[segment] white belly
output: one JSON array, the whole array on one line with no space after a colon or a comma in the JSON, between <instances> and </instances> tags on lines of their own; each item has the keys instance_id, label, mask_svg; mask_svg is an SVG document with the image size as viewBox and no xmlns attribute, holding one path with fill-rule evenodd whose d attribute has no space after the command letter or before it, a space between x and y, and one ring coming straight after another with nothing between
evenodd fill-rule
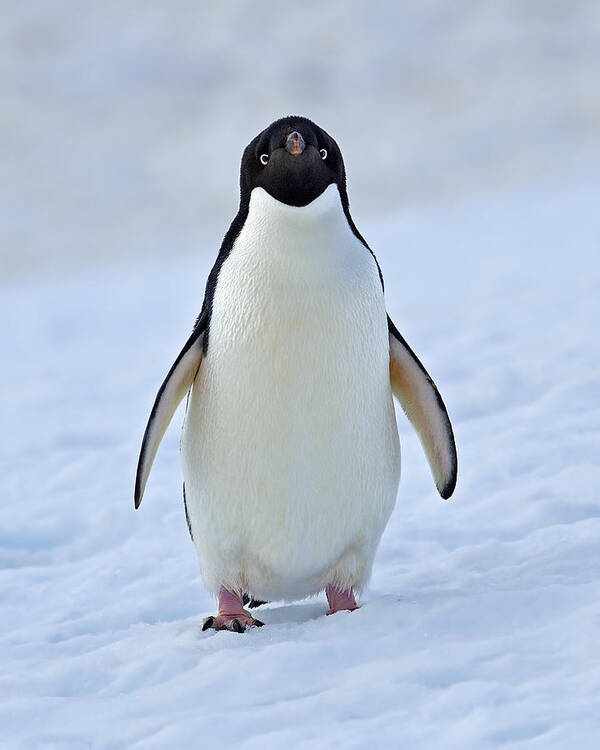
<instances>
[{"instance_id":1,"label":"white belly","mask_svg":"<svg viewBox=\"0 0 600 750\"><path fill-rule=\"evenodd\" d=\"M320 591L328 584L360 589L368 579L375 550L394 505L399 477L399 447L389 377L389 343L384 301L376 265L368 250L352 234L343 215L336 186L332 186L306 208L285 207L260 189L253 190L248 219L221 269L214 298L207 351L191 393L182 440L182 452L188 511L205 583L215 594L223 586L267 599L295 599Z\"/></svg>"}]
</instances>

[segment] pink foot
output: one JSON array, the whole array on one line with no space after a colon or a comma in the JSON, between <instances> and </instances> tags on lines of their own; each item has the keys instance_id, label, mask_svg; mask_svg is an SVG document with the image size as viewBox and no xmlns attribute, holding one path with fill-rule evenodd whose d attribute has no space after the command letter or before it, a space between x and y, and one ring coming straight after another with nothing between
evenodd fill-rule
<instances>
[{"instance_id":1,"label":"pink foot","mask_svg":"<svg viewBox=\"0 0 600 750\"><path fill-rule=\"evenodd\" d=\"M210 628L217 630L229 630L234 632L243 633L247 627L262 627L264 623L256 619L246 610L243 607L242 599L238 596L223 588L219 591L219 610L217 615L206 618L203 623L202 630L204 631Z\"/></svg>"},{"instance_id":2,"label":"pink foot","mask_svg":"<svg viewBox=\"0 0 600 750\"><path fill-rule=\"evenodd\" d=\"M326 593L330 608L326 615L334 614L339 611L348 610L352 611L358 609L359 607L356 602L352 588L346 591L342 591L331 586L327 586Z\"/></svg>"}]
</instances>

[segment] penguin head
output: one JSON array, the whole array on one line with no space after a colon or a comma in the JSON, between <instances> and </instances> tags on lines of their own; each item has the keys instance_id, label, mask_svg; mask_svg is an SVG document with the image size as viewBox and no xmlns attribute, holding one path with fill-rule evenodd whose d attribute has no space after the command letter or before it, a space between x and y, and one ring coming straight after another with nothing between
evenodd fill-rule
<instances>
[{"instance_id":1,"label":"penguin head","mask_svg":"<svg viewBox=\"0 0 600 750\"><path fill-rule=\"evenodd\" d=\"M299 207L306 206L321 195L330 184L337 184L342 202L347 204L345 172L341 151L333 138L308 118L297 116L288 116L274 122L253 139L244 151L241 164L241 195L242 203L249 201L252 190L257 187L262 188L275 199L287 205Z\"/></svg>"}]
</instances>

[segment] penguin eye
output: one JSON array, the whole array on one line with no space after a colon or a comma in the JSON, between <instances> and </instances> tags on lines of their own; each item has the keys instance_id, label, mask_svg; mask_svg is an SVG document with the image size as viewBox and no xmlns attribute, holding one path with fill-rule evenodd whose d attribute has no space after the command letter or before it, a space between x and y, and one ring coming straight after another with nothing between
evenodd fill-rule
<instances>
[{"instance_id":1,"label":"penguin eye","mask_svg":"<svg viewBox=\"0 0 600 750\"><path fill-rule=\"evenodd\" d=\"M323 148L319 152L323 160L325 160L327 157L327 150Z\"/></svg>"},{"instance_id":2,"label":"penguin eye","mask_svg":"<svg viewBox=\"0 0 600 750\"><path fill-rule=\"evenodd\" d=\"M265 154L260 155L259 159L260 163L264 166L268 163L269 159L269 155L265 153Z\"/></svg>"}]
</instances>

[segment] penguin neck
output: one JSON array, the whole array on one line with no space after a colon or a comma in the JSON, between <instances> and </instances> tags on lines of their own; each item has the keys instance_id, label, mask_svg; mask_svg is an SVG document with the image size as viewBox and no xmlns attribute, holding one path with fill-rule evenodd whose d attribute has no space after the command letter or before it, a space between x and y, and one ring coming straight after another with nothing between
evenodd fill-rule
<instances>
[{"instance_id":1,"label":"penguin neck","mask_svg":"<svg viewBox=\"0 0 600 750\"><path fill-rule=\"evenodd\" d=\"M344 211L337 185L332 184L316 199L305 207L295 207L279 202L261 188L255 188L251 193L246 221L232 249L232 257L247 263L253 275L263 273L271 279L280 279L277 283L302 282L329 284L335 283L342 275L350 273L355 266L363 264L365 248L352 231Z\"/></svg>"},{"instance_id":2,"label":"penguin neck","mask_svg":"<svg viewBox=\"0 0 600 750\"><path fill-rule=\"evenodd\" d=\"M248 210L248 217L253 223L266 225L270 232L275 224L281 228L287 227L292 231L310 232L312 230L320 231L324 226L335 224L342 219L345 223L345 218L338 188L336 184L331 184L319 196L306 206L292 206L279 201L272 197L267 191L260 187L254 188L251 193Z\"/></svg>"}]
</instances>

